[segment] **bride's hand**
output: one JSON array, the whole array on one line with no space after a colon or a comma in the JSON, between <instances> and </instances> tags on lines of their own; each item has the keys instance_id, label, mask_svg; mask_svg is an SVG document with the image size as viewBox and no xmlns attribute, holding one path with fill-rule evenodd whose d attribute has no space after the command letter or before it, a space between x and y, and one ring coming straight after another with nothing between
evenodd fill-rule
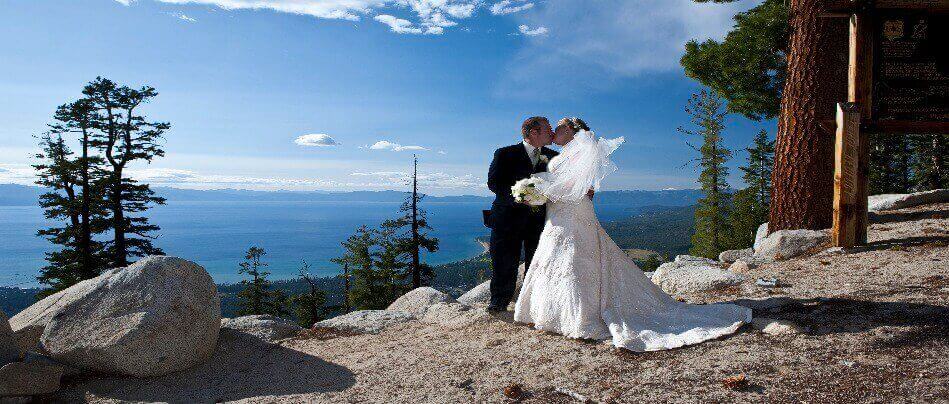
<instances>
[{"instance_id":1,"label":"bride's hand","mask_svg":"<svg viewBox=\"0 0 949 404\"><path fill-rule=\"evenodd\" d=\"M593 189L589 189L586 195L591 200L593 200L595 194L595 190Z\"/></svg>"}]
</instances>

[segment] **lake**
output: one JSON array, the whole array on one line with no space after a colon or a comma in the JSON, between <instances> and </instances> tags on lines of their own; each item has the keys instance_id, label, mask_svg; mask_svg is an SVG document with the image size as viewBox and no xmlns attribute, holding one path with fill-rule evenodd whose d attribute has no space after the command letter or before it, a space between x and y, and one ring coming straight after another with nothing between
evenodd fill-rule
<instances>
[{"instance_id":1,"label":"lake","mask_svg":"<svg viewBox=\"0 0 949 404\"><path fill-rule=\"evenodd\" d=\"M162 227L155 242L165 253L194 261L205 267L217 283L239 282L238 265L249 246L257 245L268 252L264 259L274 280L295 277L304 258L310 265L310 272L317 276L334 276L341 270L329 260L342 254L340 243L362 224L376 226L384 220L396 216L400 203L395 202L237 201L169 201L167 205L155 207L147 213L152 222ZM0 286L35 287L39 268L45 265L44 254L52 246L45 239L35 236L37 230L48 225L41 209L35 206L0 206ZM425 202L423 206L428 212L434 235L440 239L440 250L426 258L427 262L434 264L456 261L480 254L483 250L475 239L490 233L482 224L481 211L487 204L480 202ZM596 207L601 220L613 220L636 212L625 205L601 204Z\"/></svg>"}]
</instances>

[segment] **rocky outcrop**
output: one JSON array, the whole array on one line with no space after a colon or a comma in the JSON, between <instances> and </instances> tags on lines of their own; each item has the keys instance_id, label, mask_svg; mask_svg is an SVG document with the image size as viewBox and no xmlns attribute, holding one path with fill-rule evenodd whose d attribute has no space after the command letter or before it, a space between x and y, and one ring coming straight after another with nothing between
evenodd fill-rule
<instances>
[{"instance_id":1,"label":"rocky outcrop","mask_svg":"<svg viewBox=\"0 0 949 404\"><path fill-rule=\"evenodd\" d=\"M487 306L490 302L490 281L486 281L473 288L461 296L457 300L458 302L469 306Z\"/></svg>"},{"instance_id":2,"label":"rocky outcrop","mask_svg":"<svg viewBox=\"0 0 949 404\"><path fill-rule=\"evenodd\" d=\"M409 313L396 311L384 310L359 310L316 323L313 327L324 327L364 334L375 334L390 326L414 320L417 318Z\"/></svg>"},{"instance_id":3,"label":"rocky outcrop","mask_svg":"<svg viewBox=\"0 0 949 404\"><path fill-rule=\"evenodd\" d=\"M0 310L0 366L12 362L20 360L22 353L15 336L12 330L8 319L4 313Z\"/></svg>"},{"instance_id":4,"label":"rocky outcrop","mask_svg":"<svg viewBox=\"0 0 949 404\"><path fill-rule=\"evenodd\" d=\"M214 350L220 328L220 301L213 281L204 269L195 263L174 257L149 256L127 267L114 269L46 298L16 316L14 323L28 337L41 330L40 349L59 362L82 369L105 373L142 377L161 375L185 369L206 360Z\"/></svg>"},{"instance_id":5,"label":"rocky outcrop","mask_svg":"<svg viewBox=\"0 0 949 404\"><path fill-rule=\"evenodd\" d=\"M0 367L0 396L30 396L54 393L59 390L63 370L55 366L39 363L12 362Z\"/></svg>"},{"instance_id":6,"label":"rocky outcrop","mask_svg":"<svg viewBox=\"0 0 949 404\"><path fill-rule=\"evenodd\" d=\"M488 321L492 318L488 313L482 310L458 303L440 303L431 306L421 315L420 321L428 323L437 324L451 328L464 327L482 321Z\"/></svg>"},{"instance_id":7,"label":"rocky outcrop","mask_svg":"<svg viewBox=\"0 0 949 404\"><path fill-rule=\"evenodd\" d=\"M762 259L784 260L796 257L829 243L830 239L829 235L827 231L806 230L780 230L771 234L761 241L759 245L755 250L755 257Z\"/></svg>"},{"instance_id":8,"label":"rocky outcrop","mask_svg":"<svg viewBox=\"0 0 949 404\"><path fill-rule=\"evenodd\" d=\"M766 223L761 224L756 231L754 244L753 245L753 251L759 251L761 241L768 236L768 222L764 222Z\"/></svg>"},{"instance_id":9,"label":"rocky outcrop","mask_svg":"<svg viewBox=\"0 0 949 404\"><path fill-rule=\"evenodd\" d=\"M652 281L669 294L690 294L721 290L727 287L740 284L745 280L744 276L723 269L718 266L716 261L698 257L684 256L677 256L673 262L661 264L651 277Z\"/></svg>"},{"instance_id":10,"label":"rocky outcrop","mask_svg":"<svg viewBox=\"0 0 949 404\"><path fill-rule=\"evenodd\" d=\"M949 202L949 189L939 189L908 194L891 194L873 195L868 198L868 211L880 211L901 209L926 204Z\"/></svg>"},{"instance_id":11,"label":"rocky outcrop","mask_svg":"<svg viewBox=\"0 0 949 404\"><path fill-rule=\"evenodd\" d=\"M420 287L409 292L400 297L389 306L386 310L405 312L415 315L420 315L426 312L432 306L436 304L454 303L455 299L444 293L430 287Z\"/></svg>"},{"instance_id":12,"label":"rocky outcrop","mask_svg":"<svg viewBox=\"0 0 949 404\"><path fill-rule=\"evenodd\" d=\"M303 328L296 324L288 320L270 315L250 315L240 317L225 319L221 321L221 327L231 329L249 334L268 342L272 342L296 336Z\"/></svg>"},{"instance_id":13,"label":"rocky outcrop","mask_svg":"<svg viewBox=\"0 0 949 404\"><path fill-rule=\"evenodd\" d=\"M733 250L727 250L720 253L718 258L720 262L729 264L737 261L744 258L750 257L754 255L754 248L745 248L747 249Z\"/></svg>"}]
</instances>

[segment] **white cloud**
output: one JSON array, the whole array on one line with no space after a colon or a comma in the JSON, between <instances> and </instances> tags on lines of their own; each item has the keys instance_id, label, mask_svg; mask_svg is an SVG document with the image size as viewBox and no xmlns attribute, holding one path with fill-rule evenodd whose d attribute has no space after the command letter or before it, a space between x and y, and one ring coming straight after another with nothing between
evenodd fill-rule
<instances>
[{"instance_id":1,"label":"white cloud","mask_svg":"<svg viewBox=\"0 0 949 404\"><path fill-rule=\"evenodd\" d=\"M192 23L197 22L197 20L184 14L181 14L177 17L181 20Z\"/></svg>"},{"instance_id":2,"label":"white cloud","mask_svg":"<svg viewBox=\"0 0 949 404\"><path fill-rule=\"evenodd\" d=\"M495 15L504 15L516 13L530 9L534 7L534 3L521 0L516 1L510 0L503 0L492 5L490 8L491 13Z\"/></svg>"},{"instance_id":3,"label":"white cloud","mask_svg":"<svg viewBox=\"0 0 949 404\"><path fill-rule=\"evenodd\" d=\"M616 80L646 74L668 72L682 72L679 63L686 42L692 39L722 38L733 24L732 17L735 13L755 6L761 0L742 0L729 4L699 3L692 0L642 0L632 1L610 0L599 1L566 0L546 2L529 13L516 14L517 23L532 26L559 27L548 32L543 41L529 41L509 63L508 73L499 81L501 93L536 93L538 84L570 88L576 91L596 91L615 88Z\"/></svg>"},{"instance_id":4,"label":"white cloud","mask_svg":"<svg viewBox=\"0 0 949 404\"><path fill-rule=\"evenodd\" d=\"M549 30L545 26L540 26L536 28L530 28L529 26L521 24L518 28L520 33L527 36L535 36L544 35L548 34Z\"/></svg>"},{"instance_id":5,"label":"white cloud","mask_svg":"<svg viewBox=\"0 0 949 404\"><path fill-rule=\"evenodd\" d=\"M471 174L457 175L441 172L434 173L419 173L418 178L419 186L432 189L464 189L483 188L486 186L484 180ZM374 178L379 183L396 185L411 184L411 174L407 172L387 172L353 172L350 176Z\"/></svg>"},{"instance_id":6,"label":"white cloud","mask_svg":"<svg viewBox=\"0 0 949 404\"><path fill-rule=\"evenodd\" d=\"M294 143L301 146L316 147L327 147L340 145L334 138L333 138L325 134L308 134L297 137L294 141Z\"/></svg>"},{"instance_id":7,"label":"white cloud","mask_svg":"<svg viewBox=\"0 0 949 404\"><path fill-rule=\"evenodd\" d=\"M390 15L378 15L373 19L389 26L392 32L403 34L421 34L424 32L421 28L414 26L412 22L407 20L398 18Z\"/></svg>"},{"instance_id":8,"label":"white cloud","mask_svg":"<svg viewBox=\"0 0 949 404\"><path fill-rule=\"evenodd\" d=\"M409 146L404 146L397 143L392 142L385 140L380 140L370 146L366 146L372 150L381 150L404 151L426 151L430 149L424 147L415 145Z\"/></svg>"},{"instance_id":9,"label":"white cloud","mask_svg":"<svg viewBox=\"0 0 949 404\"><path fill-rule=\"evenodd\" d=\"M25 185L31 185L35 182L36 178L34 169L29 164L6 164L0 163L0 184L9 184L9 183Z\"/></svg>"},{"instance_id":10,"label":"white cloud","mask_svg":"<svg viewBox=\"0 0 949 404\"><path fill-rule=\"evenodd\" d=\"M197 4L214 6L226 10L265 10L311 16L318 18L358 21L367 16L378 14L373 19L389 26L392 31L401 34L442 34L446 28L458 25L454 19L465 19L473 16L477 8L482 5L482 0L154 0L160 2L174 4ZM414 21L393 16L390 10L410 10L414 15ZM134 0L114 0L128 7Z\"/></svg>"},{"instance_id":11,"label":"white cloud","mask_svg":"<svg viewBox=\"0 0 949 404\"><path fill-rule=\"evenodd\" d=\"M441 155L445 155L448 154L444 151L441 150L437 152L437 153Z\"/></svg>"}]
</instances>

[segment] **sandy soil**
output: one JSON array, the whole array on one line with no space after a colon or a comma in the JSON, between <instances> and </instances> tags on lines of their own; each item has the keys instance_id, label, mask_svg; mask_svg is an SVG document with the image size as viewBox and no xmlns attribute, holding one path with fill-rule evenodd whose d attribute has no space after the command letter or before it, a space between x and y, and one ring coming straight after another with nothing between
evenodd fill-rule
<instances>
[{"instance_id":1,"label":"sandy soil","mask_svg":"<svg viewBox=\"0 0 949 404\"><path fill-rule=\"evenodd\" d=\"M273 346L239 334L223 334L220 347L212 361L195 369L157 379L93 378L73 381L55 400L204 402L227 401L266 402L571 402L686 402L949 402L949 203L880 214L870 231L870 247L834 254L824 253L760 267L749 272L750 283L715 296L682 296L690 302L711 302L757 299L755 315L791 321L808 328L803 334L777 337L763 334L747 326L734 336L672 351L634 353L615 349L605 343L571 340L510 322L510 314L452 326L412 322L396 326L376 335L349 335L320 332ZM754 279L778 277L787 287L765 288L754 286ZM722 380L743 374L747 384L737 389L725 387Z\"/></svg>"}]
</instances>

